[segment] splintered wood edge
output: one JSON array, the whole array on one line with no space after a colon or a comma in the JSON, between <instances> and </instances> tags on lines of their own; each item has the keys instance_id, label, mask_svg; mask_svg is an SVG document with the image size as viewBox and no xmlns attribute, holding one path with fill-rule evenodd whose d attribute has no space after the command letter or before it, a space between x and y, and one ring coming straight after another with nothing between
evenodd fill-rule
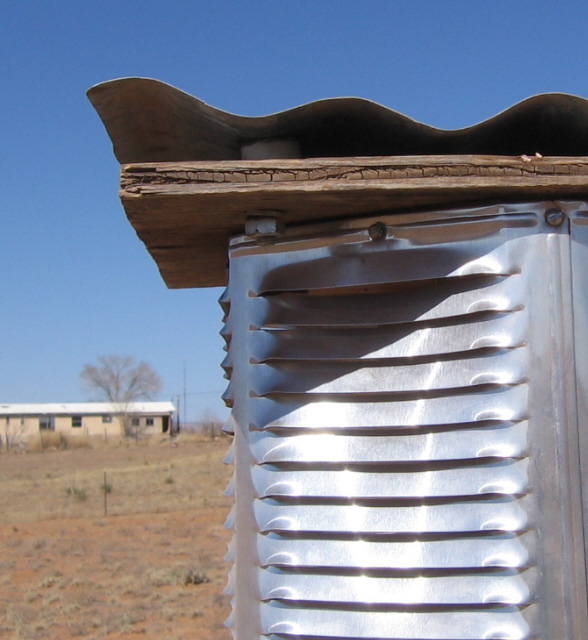
<instances>
[{"instance_id":1,"label":"splintered wood edge","mask_svg":"<svg viewBox=\"0 0 588 640\"><path fill-rule=\"evenodd\" d=\"M555 158L483 156L408 156L403 157L337 158L327 159L142 163L123 165L121 171L121 198L129 220L157 263L164 281L170 288L225 286L227 279L227 249L230 236L241 234L247 217L273 210L280 211L287 225L384 212L399 212L425 208L442 208L513 201L588 198L588 157L559 157Z\"/></svg>"},{"instance_id":2,"label":"splintered wood edge","mask_svg":"<svg viewBox=\"0 0 588 640\"><path fill-rule=\"evenodd\" d=\"M348 158L253 161L178 162L130 164L123 165L121 175L121 186L128 191L145 183L153 184L231 184L269 182L297 182L330 180L384 180L461 177L507 176L516 177L533 177L545 175L588 175L588 158L569 157L545 158L532 156L508 157L486 156L409 156L405 157Z\"/></svg>"}]
</instances>

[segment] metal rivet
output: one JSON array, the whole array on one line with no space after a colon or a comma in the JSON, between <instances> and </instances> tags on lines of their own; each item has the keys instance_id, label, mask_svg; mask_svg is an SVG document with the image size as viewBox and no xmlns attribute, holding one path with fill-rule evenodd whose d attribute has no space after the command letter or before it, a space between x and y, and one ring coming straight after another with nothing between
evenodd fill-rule
<instances>
[{"instance_id":1,"label":"metal rivet","mask_svg":"<svg viewBox=\"0 0 588 640\"><path fill-rule=\"evenodd\" d=\"M566 217L562 211L558 210L550 210L545 213L545 219L547 223L551 226L556 227L562 225Z\"/></svg>"},{"instance_id":2,"label":"metal rivet","mask_svg":"<svg viewBox=\"0 0 588 640\"><path fill-rule=\"evenodd\" d=\"M385 223L381 222L377 222L371 225L370 225L368 229L368 233L369 237L373 240L380 240L386 238L387 234L387 227Z\"/></svg>"}]
</instances>

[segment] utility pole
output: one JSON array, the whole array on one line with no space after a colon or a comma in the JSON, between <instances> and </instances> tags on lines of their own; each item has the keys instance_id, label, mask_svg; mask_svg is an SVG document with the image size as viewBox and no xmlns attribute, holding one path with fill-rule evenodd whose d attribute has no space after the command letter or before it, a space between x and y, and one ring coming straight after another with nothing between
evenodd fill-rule
<instances>
[{"instance_id":1,"label":"utility pole","mask_svg":"<svg viewBox=\"0 0 588 640\"><path fill-rule=\"evenodd\" d=\"M184 418L183 422L186 423L187 419L187 415L186 386L186 362L184 359L183 364L183 409L184 413L183 418Z\"/></svg>"}]
</instances>

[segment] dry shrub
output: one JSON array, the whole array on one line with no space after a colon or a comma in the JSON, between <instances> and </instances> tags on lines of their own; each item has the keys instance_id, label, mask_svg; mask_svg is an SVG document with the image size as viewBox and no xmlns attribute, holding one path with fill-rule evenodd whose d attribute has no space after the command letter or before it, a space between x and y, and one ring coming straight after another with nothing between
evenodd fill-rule
<instances>
[{"instance_id":1,"label":"dry shrub","mask_svg":"<svg viewBox=\"0 0 588 640\"><path fill-rule=\"evenodd\" d=\"M183 444L202 442L208 438L202 433L183 433L179 436L170 436L163 434L144 434L138 442L133 438L115 434L101 435L93 435L83 434L75 435L67 434L57 431L45 431L29 436L26 442L26 451L32 453L69 449L89 448L102 450L123 447L176 447Z\"/></svg>"},{"instance_id":2,"label":"dry shrub","mask_svg":"<svg viewBox=\"0 0 588 640\"><path fill-rule=\"evenodd\" d=\"M126 439L120 434L102 434L98 435L86 435L90 448L95 449L108 449L117 448L123 445Z\"/></svg>"},{"instance_id":3,"label":"dry shrub","mask_svg":"<svg viewBox=\"0 0 588 640\"><path fill-rule=\"evenodd\" d=\"M177 565L173 567L153 568L148 569L144 575L150 583L157 587L169 585L179 585L183 586L205 584L211 581L204 571L191 566Z\"/></svg>"},{"instance_id":4,"label":"dry shrub","mask_svg":"<svg viewBox=\"0 0 588 640\"><path fill-rule=\"evenodd\" d=\"M212 439L209 431L200 431L202 430L190 431L186 430L181 432L176 436L174 436L174 441L182 444L191 443L197 443L208 442ZM214 437L218 436L224 439L227 435L223 432L218 430L213 432Z\"/></svg>"},{"instance_id":5,"label":"dry shrub","mask_svg":"<svg viewBox=\"0 0 588 640\"><path fill-rule=\"evenodd\" d=\"M72 485L72 486L67 487L66 491L67 495L73 496L77 501L81 502L85 502L87 499L87 494L85 490L78 487Z\"/></svg>"},{"instance_id":6,"label":"dry shrub","mask_svg":"<svg viewBox=\"0 0 588 640\"><path fill-rule=\"evenodd\" d=\"M77 435L69 437L64 437L66 444L66 448L71 449L82 449L91 448L91 444L90 439L87 435Z\"/></svg>"},{"instance_id":7,"label":"dry shrub","mask_svg":"<svg viewBox=\"0 0 588 640\"><path fill-rule=\"evenodd\" d=\"M66 448L67 442L62 433L58 432L48 431L29 437L28 439L26 448L28 452L40 452L46 450L54 450Z\"/></svg>"},{"instance_id":8,"label":"dry shrub","mask_svg":"<svg viewBox=\"0 0 588 640\"><path fill-rule=\"evenodd\" d=\"M183 572L181 576L181 580L184 585L196 585L208 583L210 582L210 578L206 574L205 572L197 569L190 568Z\"/></svg>"},{"instance_id":9,"label":"dry shrub","mask_svg":"<svg viewBox=\"0 0 588 640\"><path fill-rule=\"evenodd\" d=\"M32 436L28 438L26 448L27 452L34 453L67 449L81 449L92 448L96 439L83 434L71 436L67 436L60 432L51 431L47 431Z\"/></svg>"}]
</instances>

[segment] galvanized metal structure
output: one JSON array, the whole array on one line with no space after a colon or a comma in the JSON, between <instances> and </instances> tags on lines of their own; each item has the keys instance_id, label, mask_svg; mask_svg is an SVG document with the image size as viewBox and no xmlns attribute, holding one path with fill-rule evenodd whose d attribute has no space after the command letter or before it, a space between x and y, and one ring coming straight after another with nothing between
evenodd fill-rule
<instances>
[{"instance_id":1,"label":"galvanized metal structure","mask_svg":"<svg viewBox=\"0 0 588 640\"><path fill-rule=\"evenodd\" d=\"M327 208L300 213L286 188L269 181L264 194L276 211L245 206L252 193L233 180L219 197L232 192L244 224L229 243L229 285L222 299L228 355L223 364L230 382L225 398L232 410L227 428L235 437L229 458L237 470L229 491L235 494L235 507L226 524L236 530L228 558L233 564L228 588L235 609L228 623L238 640L348 639L383 640L584 640L588 629L586 569L588 377L588 178L578 170L575 183L567 172L547 183L504 184L505 173L495 175L497 199L488 187L478 192L480 202L463 206L476 190L467 181L480 173L451 174L455 158L437 163L447 171L419 189L412 207L405 176L360 176L351 200L363 189L364 203L353 217L339 188L324 183L311 197ZM164 192L156 176L171 176L169 166L142 165L155 190L128 191L122 200L153 254L160 250L132 200L152 198L152 210L188 199L210 206L206 185L188 176L203 170L200 159L185 164L186 182ZM486 165L518 167L536 162L554 177L561 166L588 166L587 159L551 160L524 158L486 159ZM235 168L248 171L282 170L287 163L260 160ZM338 175L339 164L325 162L324 182ZM208 186L228 165L211 162ZM412 160L421 179L430 160ZM172 280L178 276L164 258L159 265ZM461 206L446 207L450 191ZM291 161L292 171L301 170L303 161ZM364 172L370 162L354 159Z\"/></svg>"}]
</instances>

